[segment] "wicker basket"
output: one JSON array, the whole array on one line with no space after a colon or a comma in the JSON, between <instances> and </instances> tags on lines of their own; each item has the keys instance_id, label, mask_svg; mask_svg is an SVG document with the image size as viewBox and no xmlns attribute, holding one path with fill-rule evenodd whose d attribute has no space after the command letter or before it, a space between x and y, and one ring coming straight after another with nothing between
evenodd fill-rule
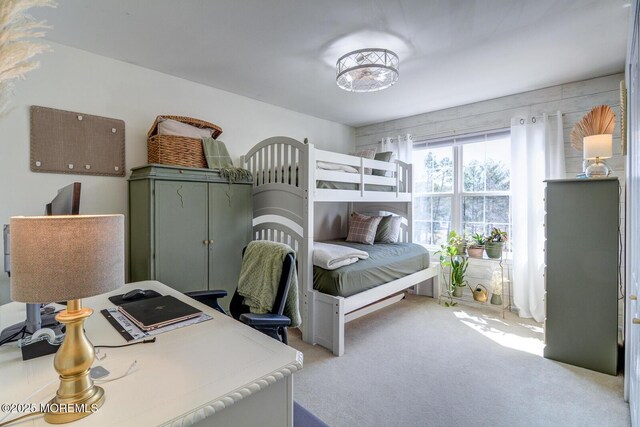
<instances>
[{"instance_id":1,"label":"wicker basket","mask_svg":"<svg viewBox=\"0 0 640 427\"><path fill-rule=\"evenodd\" d=\"M200 128L210 128L214 130L212 137L216 138L222 133L222 129L218 126L205 121L193 118L180 116L163 115L157 117L152 127L148 133L147 145L148 153L148 163L185 166L185 167L206 168L207 166L201 139L178 136L160 135L157 134L158 124L161 118L171 119Z\"/></svg>"}]
</instances>

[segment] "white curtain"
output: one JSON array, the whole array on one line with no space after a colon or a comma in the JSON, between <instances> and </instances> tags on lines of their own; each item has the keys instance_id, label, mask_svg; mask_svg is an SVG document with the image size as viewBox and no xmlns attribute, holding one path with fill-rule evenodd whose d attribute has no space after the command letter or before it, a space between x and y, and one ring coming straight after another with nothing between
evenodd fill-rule
<instances>
[{"instance_id":1,"label":"white curtain","mask_svg":"<svg viewBox=\"0 0 640 427\"><path fill-rule=\"evenodd\" d=\"M544 180L565 178L565 165L562 114L558 111L555 116L549 117L545 114L542 118L531 118L517 117L512 119L511 130L511 161L512 223L513 281L514 303L518 308L521 317L533 317L537 322L542 322L545 316L544 303L544 217L545 213L544 192Z\"/></svg>"},{"instance_id":2,"label":"white curtain","mask_svg":"<svg viewBox=\"0 0 640 427\"><path fill-rule=\"evenodd\" d=\"M381 143L381 148L380 152L384 152L391 151L395 153L393 154L397 154L393 149L392 141L391 138L387 137L386 138L382 138Z\"/></svg>"},{"instance_id":3,"label":"white curtain","mask_svg":"<svg viewBox=\"0 0 640 427\"><path fill-rule=\"evenodd\" d=\"M412 163L413 143L412 138L410 134L406 134L406 135L395 138L383 138L381 142L381 152L392 151L394 154L396 159L400 160L406 163Z\"/></svg>"}]
</instances>

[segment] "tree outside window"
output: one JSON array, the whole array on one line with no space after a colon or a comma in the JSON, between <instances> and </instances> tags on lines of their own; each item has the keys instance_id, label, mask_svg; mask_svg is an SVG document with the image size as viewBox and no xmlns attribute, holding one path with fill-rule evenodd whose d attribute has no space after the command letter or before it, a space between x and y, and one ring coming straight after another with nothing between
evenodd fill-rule
<instances>
[{"instance_id":1,"label":"tree outside window","mask_svg":"<svg viewBox=\"0 0 640 427\"><path fill-rule=\"evenodd\" d=\"M488 234L493 227L499 227L511 235L510 196L510 139L508 133L492 137L488 135L458 145L454 139L445 145L441 143L434 147L427 142L426 146L414 149L414 242L435 246L444 243L448 234L452 230L469 234L479 233Z\"/></svg>"}]
</instances>

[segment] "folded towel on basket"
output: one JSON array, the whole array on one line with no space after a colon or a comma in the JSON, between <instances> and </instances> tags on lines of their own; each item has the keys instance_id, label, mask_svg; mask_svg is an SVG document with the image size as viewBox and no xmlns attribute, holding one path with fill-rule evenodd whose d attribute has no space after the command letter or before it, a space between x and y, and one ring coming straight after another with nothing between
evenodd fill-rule
<instances>
[{"instance_id":1,"label":"folded towel on basket","mask_svg":"<svg viewBox=\"0 0 640 427\"><path fill-rule=\"evenodd\" d=\"M355 263L360 259L366 259L370 256L367 252L345 246L316 242L314 242L313 251L313 264L327 270L333 270L343 266Z\"/></svg>"}]
</instances>

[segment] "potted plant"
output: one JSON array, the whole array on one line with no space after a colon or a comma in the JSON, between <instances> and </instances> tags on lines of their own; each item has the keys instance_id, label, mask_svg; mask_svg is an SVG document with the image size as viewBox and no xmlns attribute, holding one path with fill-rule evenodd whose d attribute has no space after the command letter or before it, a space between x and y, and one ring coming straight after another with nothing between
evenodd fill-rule
<instances>
[{"instance_id":1,"label":"potted plant","mask_svg":"<svg viewBox=\"0 0 640 427\"><path fill-rule=\"evenodd\" d=\"M435 254L438 254L440 259L442 277L450 300L444 304L448 307L456 306L456 304L452 297L461 297L463 288L467 283L464 278L468 264L468 259L458 253L458 246L450 244L441 245L441 249ZM448 277L444 270L448 267L449 271Z\"/></svg>"},{"instance_id":2,"label":"potted plant","mask_svg":"<svg viewBox=\"0 0 640 427\"><path fill-rule=\"evenodd\" d=\"M463 288L468 284L464 278L468 265L468 260L466 257L459 255L455 255L451 260L451 269L450 273L451 279L451 285L453 290L452 294L456 297L463 297Z\"/></svg>"},{"instance_id":3,"label":"potted plant","mask_svg":"<svg viewBox=\"0 0 640 427\"><path fill-rule=\"evenodd\" d=\"M502 305L502 285L503 287L502 278L502 272L497 270L493 272L490 284L492 291L492 295L490 300L491 304L498 305Z\"/></svg>"},{"instance_id":4,"label":"potted plant","mask_svg":"<svg viewBox=\"0 0 640 427\"><path fill-rule=\"evenodd\" d=\"M466 239L455 231L450 231L448 238L448 245L455 246L457 250L457 254L461 255L465 255L466 251Z\"/></svg>"},{"instance_id":5,"label":"potted plant","mask_svg":"<svg viewBox=\"0 0 640 427\"><path fill-rule=\"evenodd\" d=\"M507 240L507 233L503 231L496 227L494 227L491 232L489 236L486 237L485 248L488 257L494 259L499 259L502 255L503 245Z\"/></svg>"},{"instance_id":6,"label":"potted plant","mask_svg":"<svg viewBox=\"0 0 640 427\"><path fill-rule=\"evenodd\" d=\"M472 236L471 241L472 243L467 247L467 252L470 257L477 258L482 258L484 251L486 238L480 233L476 233Z\"/></svg>"}]
</instances>

